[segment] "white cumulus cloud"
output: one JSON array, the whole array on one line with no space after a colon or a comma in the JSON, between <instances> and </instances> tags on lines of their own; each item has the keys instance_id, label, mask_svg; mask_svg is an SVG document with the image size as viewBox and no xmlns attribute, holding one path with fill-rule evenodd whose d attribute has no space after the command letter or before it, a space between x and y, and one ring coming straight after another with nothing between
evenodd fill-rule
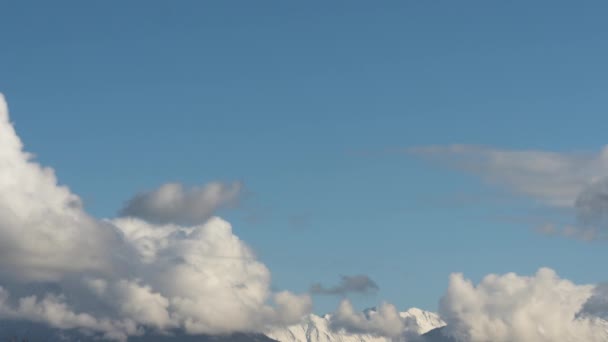
<instances>
[{"instance_id":1,"label":"white cumulus cloud","mask_svg":"<svg viewBox=\"0 0 608 342\"><path fill-rule=\"evenodd\" d=\"M498 342L523 341L548 342L572 342L576 341L597 342L608 340L608 323L594 316L580 316L579 311L591 297L595 287L591 285L578 285L559 277L552 269L542 268L534 276L520 276L513 273L502 275L488 275L477 285L464 278L462 274L452 274L447 292L440 302L440 316L447 324L444 332L458 341L475 342L489 341Z\"/></svg>"},{"instance_id":2,"label":"white cumulus cloud","mask_svg":"<svg viewBox=\"0 0 608 342\"><path fill-rule=\"evenodd\" d=\"M149 331L162 331L180 329L190 334L260 331L271 325L294 323L311 310L311 297L287 292L273 293L270 289L270 271L258 260L248 246L235 235L229 223L212 215L216 209L234 201L240 190L240 184L222 185L215 183L188 191L175 184L166 185L155 191L136 196L123 211L123 217L107 220L97 220L85 212L78 197L66 187L59 185L52 169L39 166L26 151L9 120L6 103L0 95L0 287L0 319L19 319L41 322L60 329L79 329L120 340Z\"/></svg>"}]
</instances>

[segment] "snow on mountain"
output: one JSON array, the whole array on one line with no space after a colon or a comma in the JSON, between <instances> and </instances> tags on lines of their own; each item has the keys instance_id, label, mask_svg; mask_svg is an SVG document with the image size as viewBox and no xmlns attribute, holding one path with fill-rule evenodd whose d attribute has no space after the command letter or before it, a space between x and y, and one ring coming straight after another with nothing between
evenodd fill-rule
<instances>
[{"instance_id":1,"label":"snow on mountain","mask_svg":"<svg viewBox=\"0 0 608 342\"><path fill-rule=\"evenodd\" d=\"M391 342L390 338L374 336L367 334L353 334L343 331L335 332L330 328L329 320L330 316L326 315L322 317L312 314L304 319L300 324L293 325L288 327L278 328L266 332L267 336L275 340L282 342ZM437 328L444 326L445 324L437 314L415 308L400 313L406 327L404 333L409 333L420 335ZM365 314L369 314L374 309L368 309Z\"/></svg>"},{"instance_id":2,"label":"snow on mountain","mask_svg":"<svg viewBox=\"0 0 608 342\"><path fill-rule=\"evenodd\" d=\"M404 320L406 328L406 332L414 332L420 335L437 328L442 327L446 325L444 321L440 318L438 314L432 312L426 311L416 308L412 308L408 310L400 313L400 315Z\"/></svg>"}]
</instances>

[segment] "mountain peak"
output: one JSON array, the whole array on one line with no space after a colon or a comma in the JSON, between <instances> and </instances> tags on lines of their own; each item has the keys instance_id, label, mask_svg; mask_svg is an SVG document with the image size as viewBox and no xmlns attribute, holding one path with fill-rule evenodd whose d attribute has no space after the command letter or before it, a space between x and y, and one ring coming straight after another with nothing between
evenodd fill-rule
<instances>
[{"instance_id":1,"label":"mountain peak","mask_svg":"<svg viewBox=\"0 0 608 342\"><path fill-rule=\"evenodd\" d=\"M322 317L314 314L310 314L298 324L287 327L276 328L266 332L267 336L275 340L282 342L391 342L390 338L376 336L368 334L353 334L343 331L333 331L330 327L329 321L331 316L327 314ZM437 328L444 326L445 324L436 313L426 311L416 308L412 308L399 313L404 322L405 328L404 333L412 333L420 335ZM376 308L368 308L362 311L368 317L376 312Z\"/></svg>"}]
</instances>

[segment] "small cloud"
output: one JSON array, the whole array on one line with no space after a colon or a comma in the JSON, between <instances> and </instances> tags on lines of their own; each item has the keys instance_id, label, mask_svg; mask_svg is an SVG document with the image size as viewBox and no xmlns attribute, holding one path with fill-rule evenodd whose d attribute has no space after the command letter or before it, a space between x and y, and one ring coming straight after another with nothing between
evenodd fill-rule
<instances>
[{"instance_id":1,"label":"small cloud","mask_svg":"<svg viewBox=\"0 0 608 342\"><path fill-rule=\"evenodd\" d=\"M377 292L379 289L378 285L370 278L366 275L356 275L352 276L341 276L341 280L338 285L330 287L326 287L319 283L313 284L310 289L311 294L326 295L338 295L343 296L349 293L367 294Z\"/></svg>"},{"instance_id":2,"label":"small cloud","mask_svg":"<svg viewBox=\"0 0 608 342\"><path fill-rule=\"evenodd\" d=\"M121 217L137 217L149 222L164 224L168 223L187 224L197 224L206 221L218 210L227 207L233 206L237 203L242 192L243 187L240 182L225 183L213 182L204 186L185 189L183 185L178 183L167 183L154 190L138 194L127 202L126 206L119 212Z\"/></svg>"}]
</instances>

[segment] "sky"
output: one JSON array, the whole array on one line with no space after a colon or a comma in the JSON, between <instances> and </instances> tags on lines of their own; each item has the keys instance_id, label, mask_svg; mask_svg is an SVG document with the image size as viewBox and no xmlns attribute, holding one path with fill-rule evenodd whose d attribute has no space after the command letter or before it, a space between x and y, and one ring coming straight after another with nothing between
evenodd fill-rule
<instances>
[{"instance_id":1,"label":"sky","mask_svg":"<svg viewBox=\"0 0 608 342\"><path fill-rule=\"evenodd\" d=\"M0 3L0 89L9 104L11 120L27 151L35 154L37 163L54 168L58 181L80 197L87 212L99 219L120 220L124 213L145 217L149 198L164 184L183 184L176 191L218 183L238 192L238 201L229 195L206 213L164 212L154 219L196 221L212 212L231 222L234 233L251 248L255 257L272 271L271 289L304 293L312 289L314 313L332 312L344 296L340 287L356 278L373 281L362 291L347 291L346 295L359 310L388 300L399 309L415 307L436 311L452 272L461 272L476 283L489 273L535 274L540 267L548 267L577 284L599 283L608 280L607 273L596 270L608 256L601 225L585 221L590 210L604 218L601 206L585 206L585 198L597 199L598 182L608 175L608 153L604 153L608 82L607 3L599 1L573 2L551 1L383 1L282 2L254 1L102 1L7 1Z\"/></svg>"}]
</instances>

